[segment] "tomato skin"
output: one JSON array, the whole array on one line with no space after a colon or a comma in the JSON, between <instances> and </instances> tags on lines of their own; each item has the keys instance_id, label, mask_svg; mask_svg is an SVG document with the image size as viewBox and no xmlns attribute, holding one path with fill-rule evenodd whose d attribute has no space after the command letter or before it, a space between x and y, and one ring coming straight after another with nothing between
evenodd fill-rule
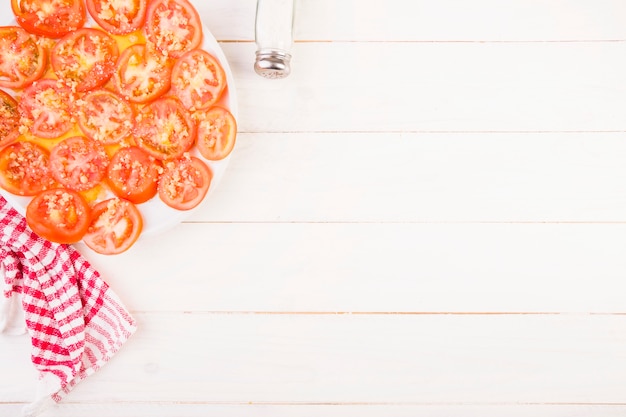
<instances>
[{"instance_id":1,"label":"tomato skin","mask_svg":"<svg viewBox=\"0 0 626 417\"><path fill-rule=\"evenodd\" d=\"M83 27L86 20L86 11L82 0L61 0L56 2L49 0L11 0L11 6L17 22L22 27L30 33L51 38L60 38L69 33ZM48 4L50 7L43 6Z\"/></svg>"},{"instance_id":2,"label":"tomato skin","mask_svg":"<svg viewBox=\"0 0 626 417\"><path fill-rule=\"evenodd\" d=\"M158 190L159 196L164 203L173 208L179 210L189 210L197 206L203 200L207 193L212 179L212 173L210 169L203 161L196 157L190 156L171 161L165 162L165 170L159 181Z\"/></svg>"},{"instance_id":3,"label":"tomato skin","mask_svg":"<svg viewBox=\"0 0 626 417\"><path fill-rule=\"evenodd\" d=\"M108 255L119 254L129 249L137 240L143 228L143 222L141 214L135 205L129 201L117 198L114 198L97 203L92 210L92 220L86 233L83 237L83 242L90 248L98 253Z\"/></svg>"},{"instance_id":4,"label":"tomato skin","mask_svg":"<svg viewBox=\"0 0 626 417\"><path fill-rule=\"evenodd\" d=\"M32 142L20 141L11 144L3 148L0 152L0 187L13 194L24 196L32 196L44 190L55 187L55 183L49 170L49 154L48 150Z\"/></svg>"},{"instance_id":5,"label":"tomato skin","mask_svg":"<svg viewBox=\"0 0 626 417\"><path fill-rule=\"evenodd\" d=\"M59 40L51 51L51 65L58 78L62 80L77 91L88 91L100 86L107 82L114 72L119 55L117 43L111 36L100 30L92 28L83 28L68 34Z\"/></svg>"},{"instance_id":6,"label":"tomato skin","mask_svg":"<svg viewBox=\"0 0 626 417\"><path fill-rule=\"evenodd\" d=\"M51 139L59 137L68 132L72 127L74 123L71 116L71 109L70 105L73 101L72 94L69 88L60 84L57 80L51 79L40 79L25 89L18 104L18 109L21 117L25 125L33 135L43 138Z\"/></svg>"},{"instance_id":7,"label":"tomato skin","mask_svg":"<svg viewBox=\"0 0 626 417\"><path fill-rule=\"evenodd\" d=\"M77 191L85 191L94 187L104 178L109 161L106 151L102 145L83 136L75 136L63 140L54 146L50 153L50 161L49 165L53 178L60 184L69 189Z\"/></svg>"},{"instance_id":8,"label":"tomato skin","mask_svg":"<svg viewBox=\"0 0 626 417\"><path fill-rule=\"evenodd\" d=\"M26 87L36 80L42 77L46 69L47 59L47 53L44 47L37 43L36 39L22 28L15 26L9 26L5 27L0 27L0 50L2 50L2 55L0 55L0 87L15 89L20 89Z\"/></svg>"},{"instance_id":9,"label":"tomato skin","mask_svg":"<svg viewBox=\"0 0 626 417\"><path fill-rule=\"evenodd\" d=\"M15 141L19 135L19 126L20 116L18 110L18 103L12 96L0 89L0 148L1 148Z\"/></svg>"},{"instance_id":10,"label":"tomato skin","mask_svg":"<svg viewBox=\"0 0 626 417\"><path fill-rule=\"evenodd\" d=\"M174 58L178 58L186 52L196 48L202 43L202 22L195 8L186 0L154 0L149 3L146 15L146 23L144 27L146 38L153 47L164 55ZM177 27L176 31L171 30L170 27Z\"/></svg>"},{"instance_id":11,"label":"tomato skin","mask_svg":"<svg viewBox=\"0 0 626 417\"><path fill-rule=\"evenodd\" d=\"M77 104L77 121L80 128L85 135L91 139L105 145L112 145L120 142L130 134L134 126L135 111L129 102L119 95L113 92L103 89L97 89L89 92L80 99Z\"/></svg>"},{"instance_id":12,"label":"tomato skin","mask_svg":"<svg viewBox=\"0 0 626 417\"><path fill-rule=\"evenodd\" d=\"M142 27L145 21L148 0L132 0L133 6L129 11L125 6L115 8L108 0L86 0L86 4L88 12L98 25L109 33L117 35L123 35L131 33Z\"/></svg>"},{"instance_id":13,"label":"tomato skin","mask_svg":"<svg viewBox=\"0 0 626 417\"><path fill-rule=\"evenodd\" d=\"M90 222L90 208L81 195L74 191L61 188L56 188L40 192L33 198L26 208L26 219L29 226L34 232L43 238L58 243L69 244L79 242L88 229Z\"/></svg>"},{"instance_id":14,"label":"tomato skin","mask_svg":"<svg viewBox=\"0 0 626 417\"><path fill-rule=\"evenodd\" d=\"M223 159L230 154L234 147L236 139L237 129L236 119L228 110L222 107L216 106L205 112L198 112L194 113L194 117L197 122L197 135L196 146L201 155L208 160L219 160Z\"/></svg>"},{"instance_id":15,"label":"tomato skin","mask_svg":"<svg viewBox=\"0 0 626 417\"><path fill-rule=\"evenodd\" d=\"M112 190L118 197L126 199L135 204L140 204L146 202L156 195L158 180L162 167L158 160L140 148L135 146L120 148L113 156L107 170L107 182Z\"/></svg>"},{"instance_id":16,"label":"tomato skin","mask_svg":"<svg viewBox=\"0 0 626 417\"><path fill-rule=\"evenodd\" d=\"M212 55L201 49L195 49L186 53L177 60L172 69L172 83L171 81L172 94L179 98L186 108L192 110L204 110L208 109L212 106L221 98L226 86L226 75L219 61Z\"/></svg>"}]
</instances>

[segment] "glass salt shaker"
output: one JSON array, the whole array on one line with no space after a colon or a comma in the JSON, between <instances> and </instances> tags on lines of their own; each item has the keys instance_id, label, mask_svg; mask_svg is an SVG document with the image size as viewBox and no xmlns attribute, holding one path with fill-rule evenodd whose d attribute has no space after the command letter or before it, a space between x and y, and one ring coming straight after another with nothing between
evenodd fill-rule
<instances>
[{"instance_id":1,"label":"glass salt shaker","mask_svg":"<svg viewBox=\"0 0 626 417\"><path fill-rule=\"evenodd\" d=\"M256 73L266 78L274 79L287 77L290 73L291 49L293 41L293 27L294 5L295 0L257 0L255 28L255 41L257 46L256 57L254 68Z\"/></svg>"}]
</instances>

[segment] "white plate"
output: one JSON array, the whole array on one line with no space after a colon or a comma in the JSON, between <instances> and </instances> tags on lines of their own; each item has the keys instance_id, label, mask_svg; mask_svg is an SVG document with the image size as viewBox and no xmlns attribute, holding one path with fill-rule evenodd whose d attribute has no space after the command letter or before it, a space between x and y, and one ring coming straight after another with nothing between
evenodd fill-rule
<instances>
[{"instance_id":1,"label":"white plate","mask_svg":"<svg viewBox=\"0 0 626 417\"><path fill-rule=\"evenodd\" d=\"M203 205L211 201L211 196L221 179L228 163L230 155L219 161L211 161L204 159L194 147L192 154L204 160L211 169L213 176L209 190L203 201L194 209L183 211L173 209L165 204L156 196L147 202L138 206L143 218L144 224L140 239L147 238L160 234L175 226L187 218ZM214 36L203 22L203 41L202 48L217 58L225 71L227 80L227 88L219 103L225 107L237 118L237 109L236 92L232 73L225 56ZM17 196L0 189L2 196L19 212L24 216L26 208L32 197L23 197ZM8 0L4 0L0 6L0 15L13 16ZM12 19L5 24L12 26L17 25L16 20ZM87 27L92 21L88 15Z\"/></svg>"}]
</instances>

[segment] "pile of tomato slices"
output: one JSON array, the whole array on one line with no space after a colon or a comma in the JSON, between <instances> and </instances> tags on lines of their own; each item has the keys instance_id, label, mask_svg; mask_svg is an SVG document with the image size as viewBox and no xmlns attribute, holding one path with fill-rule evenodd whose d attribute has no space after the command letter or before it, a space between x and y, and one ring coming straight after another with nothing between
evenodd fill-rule
<instances>
[{"instance_id":1,"label":"pile of tomato slices","mask_svg":"<svg viewBox=\"0 0 626 417\"><path fill-rule=\"evenodd\" d=\"M15 195L32 197L26 209L26 218L30 227L43 238L60 243L83 242L97 253L114 254L124 252L135 243L144 228L140 205L156 197L175 210L191 210L203 200L211 186L212 172L207 162L225 159L233 149L237 130L236 120L223 102L227 85L226 75L218 59L202 48L202 24L195 8L186 0L10 0L17 25L0 27L0 187Z\"/></svg>"}]
</instances>

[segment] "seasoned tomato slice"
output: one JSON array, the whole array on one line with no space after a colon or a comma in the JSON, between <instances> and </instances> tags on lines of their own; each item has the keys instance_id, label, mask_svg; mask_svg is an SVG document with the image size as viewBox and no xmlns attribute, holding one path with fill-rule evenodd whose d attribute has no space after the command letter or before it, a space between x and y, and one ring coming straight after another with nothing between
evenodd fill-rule
<instances>
[{"instance_id":1,"label":"seasoned tomato slice","mask_svg":"<svg viewBox=\"0 0 626 417\"><path fill-rule=\"evenodd\" d=\"M59 183L67 188L78 191L83 191L91 189L95 186L104 178L109 161L106 151L102 145L83 136L77 136L65 139L54 146L51 151L50 156L50 168L53 178Z\"/></svg>"},{"instance_id":2,"label":"seasoned tomato slice","mask_svg":"<svg viewBox=\"0 0 626 417\"><path fill-rule=\"evenodd\" d=\"M86 13L84 5L84 0L11 0L11 4L13 12L19 25L31 33L52 38L59 38L82 27L86 20Z\"/></svg>"},{"instance_id":3,"label":"seasoned tomato slice","mask_svg":"<svg viewBox=\"0 0 626 417\"><path fill-rule=\"evenodd\" d=\"M90 248L98 253L108 255L119 254L129 249L135 242L138 238L141 232L143 224L142 218L140 212L134 204L128 201L117 198L112 198L98 203L93 207L91 217L92 219L87 231L83 238L83 242Z\"/></svg>"},{"instance_id":4,"label":"seasoned tomato slice","mask_svg":"<svg viewBox=\"0 0 626 417\"><path fill-rule=\"evenodd\" d=\"M34 135L43 138L57 138L68 132L74 125L71 115L71 108L70 103L73 101L71 92L69 88L60 84L57 80L51 79L42 79L35 82L24 90L19 102L18 107L22 122L30 131Z\"/></svg>"},{"instance_id":5,"label":"seasoned tomato slice","mask_svg":"<svg viewBox=\"0 0 626 417\"><path fill-rule=\"evenodd\" d=\"M146 23L144 27L145 34L148 41L157 50L169 57L176 58L189 51L198 47L202 40L202 23L196 9L186 0L154 0L149 3L146 18Z\"/></svg>"},{"instance_id":6,"label":"seasoned tomato slice","mask_svg":"<svg viewBox=\"0 0 626 417\"><path fill-rule=\"evenodd\" d=\"M144 24L148 0L86 0L87 9L89 13L98 25L111 34L120 35L128 34L137 30Z\"/></svg>"},{"instance_id":7,"label":"seasoned tomato slice","mask_svg":"<svg viewBox=\"0 0 626 417\"><path fill-rule=\"evenodd\" d=\"M115 69L119 53L117 42L108 34L100 30L92 28L83 28L65 36L57 42L51 52L51 65L57 77L77 91L85 91L93 89L102 85L109 80Z\"/></svg>"},{"instance_id":8,"label":"seasoned tomato slice","mask_svg":"<svg viewBox=\"0 0 626 417\"><path fill-rule=\"evenodd\" d=\"M11 144L3 148L0 152L0 186L7 191L15 195L28 196L33 196L41 191L54 187L55 183L49 170L49 153L45 148L33 143L24 141L20 141Z\"/></svg>"},{"instance_id":9,"label":"seasoned tomato slice","mask_svg":"<svg viewBox=\"0 0 626 417\"><path fill-rule=\"evenodd\" d=\"M31 229L41 237L54 242L69 244L80 241L90 225L90 208L81 195L74 191L60 188L56 188L40 192L34 197L26 208L26 220Z\"/></svg>"},{"instance_id":10,"label":"seasoned tomato slice","mask_svg":"<svg viewBox=\"0 0 626 417\"><path fill-rule=\"evenodd\" d=\"M191 110L206 110L217 102L220 98L226 86L226 76L222 67L216 58L207 52L201 49L195 49L185 54L179 58L173 66L171 87L172 89L172 94L179 98L186 107Z\"/></svg>"},{"instance_id":11,"label":"seasoned tomato slice","mask_svg":"<svg viewBox=\"0 0 626 417\"><path fill-rule=\"evenodd\" d=\"M154 54L150 54L144 44L135 44L126 49L121 55L118 61L117 68L113 76L113 84L118 93L133 103L145 103L153 100L159 97L169 90L170 86L172 63L169 59Z\"/></svg>"},{"instance_id":12,"label":"seasoned tomato slice","mask_svg":"<svg viewBox=\"0 0 626 417\"><path fill-rule=\"evenodd\" d=\"M0 58L0 87L19 89L25 87L44 75L46 64L46 51L36 40L34 36L29 34L21 27L0 27Z\"/></svg>"},{"instance_id":13,"label":"seasoned tomato slice","mask_svg":"<svg viewBox=\"0 0 626 417\"><path fill-rule=\"evenodd\" d=\"M209 168L201 159L191 156L165 162L165 170L159 181L158 190L159 196L164 203L173 208L179 210L189 210L197 206L203 199L207 193L212 179L212 174Z\"/></svg>"},{"instance_id":14,"label":"seasoned tomato slice","mask_svg":"<svg viewBox=\"0 0 626 417\"><path fill-rule=\"evenodd\" d=\"M191 115L175 97L163 97L145 106L138 114L134 134L137 145L156 158L161 160L178 158L192 146L196 137L196 127Z\"/></svg>"},{"instance_id":15,"label":"seasoned tomato slice","mask_svg":"<svg viewBox=\"0 0 626 417\"><path fill-rule=\"evenodd\" d=\"M111 189L117 196L128 200L136 204L139 204L147 201L156 195L159 175L162 170L160 162L139 147L133 146L130 147L120 148L113 156L107 170L107 181Z\"/></svg>"},{"instance_id":16,"label":"seasoned tomato slice","mask_svg":"<svg viewBox=\"0 0 626 417\"><path fill-rule=\"evenodd\" d=\"M228 110L222 107L215 106L207 111L194 113L194 117L197 122L197 135L196 146L201 155L208 160L220 160L229 155L233 148L235 143L237 131L237 126L235 118Z\"/></svg>"},{"instance_id":17,"label":"seasoned tomato slice","mask_svg":"<svg viewBox=\"0 0 626 417\"><path fill-rule=\"evenodd\" d=\"M19 134L19 124L20 116L17 108L18 104L16 100L10 95L0 89L0 149L16 140Z\"/></svg>"},{"instance_id":18,"label":"seasoned tomato slice","mask_svg":"<svg viewBox=\"0 0 626 417\"><path fill-rule=\"evenodd\" d=\"M78 124L83 133L91 139L106 145L118 143L129 135L134 125L134 110L129 102L117 94L107 90L101 89L88 92L77 103L77 112L76 112Z\"/></svg>"}]
</instances>

